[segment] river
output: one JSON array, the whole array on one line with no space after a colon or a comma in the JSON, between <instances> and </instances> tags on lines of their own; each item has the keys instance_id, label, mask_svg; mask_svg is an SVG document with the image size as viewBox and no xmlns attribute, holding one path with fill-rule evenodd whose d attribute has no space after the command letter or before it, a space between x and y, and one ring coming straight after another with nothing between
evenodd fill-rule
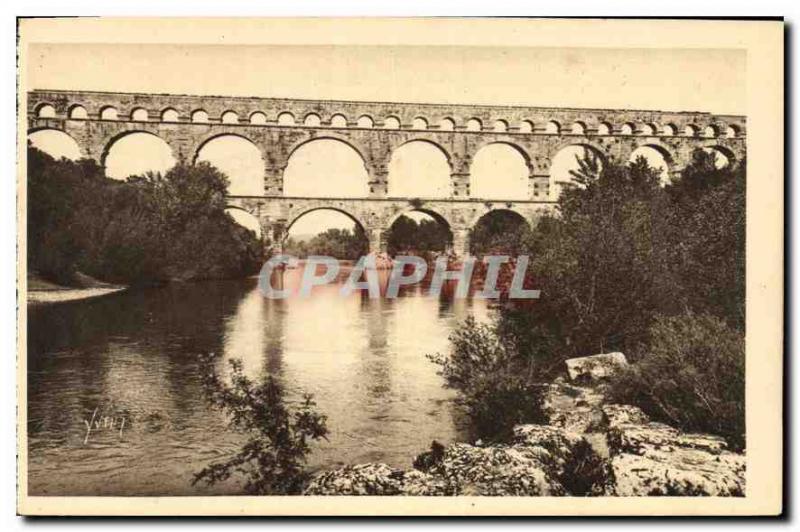
<instances>
[{"instance_id":1,"label":"river","mask_svg":"<svg viewBox=\"0 0 800 532\"><path fill-rule=\"evenodd\" d=\"M464 418L426 354L449 350L448 334L468 315L485 320L490 312L482 300L429 297L421 287L403 292L398 299L371 299L357 293L346 298L338 295L342 277L333 284L315 289L311 297L269 301L258 291L256 279L178 284L158 288L138 289L97 299L28 308L28 396L29 494L36 495L181 495L242 494L240 479L231 479L215 486L192 485L193 473L236 452L246 438L228 427L225 417L207 404L201 382L201 354L216 354L215 371L222 371L230 358L241 358L247 376L258 379L274 374L286 388L289 402L309 392L328 419L328 440L315 445L307 463L312 470L375 460L404 468L435 439L444 443L466 438ZM285 281L294 284L302 269L284 271Z\"/></svg>"}]
</instances>

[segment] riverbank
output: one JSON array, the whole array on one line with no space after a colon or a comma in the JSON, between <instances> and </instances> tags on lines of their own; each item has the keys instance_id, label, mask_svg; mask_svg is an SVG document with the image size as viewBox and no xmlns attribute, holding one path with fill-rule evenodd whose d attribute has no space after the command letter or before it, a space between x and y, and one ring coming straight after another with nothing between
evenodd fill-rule
<instances>
[{"instance_id":1,"label":"riverbank","mask_svg":"<svg viewBox=\"0 0 800 532\"><path fill-rule=\"evenodd\" d=\"M745 496L745 455L729 451L723 439L714 435L685 433L661 423L652 422L638 407L606 403L603 377L610 365L619 364L622 354L616 353L610 360L608 355L578 359L587 370L578 370L567 361L570 383L563 377L547 386L545 397L546 425L527 424L515 426L511 440L501 444L455 443L446 447L433 443L431 450L415 457L413 469L399 470L380 463L359 464L321 473L315 476L304 493L315 495L460 495L507 496Z\"/></svg>"},{"instance_id":2,"label":"riverbank","mask_svg":"<svg viewBox=\"0 0 800 532\"><path fill-rule=\"evenodd\" d=\"M64 286L46 280L34 274L29 275L27 279L27 303L35 305L56 303L101 297L126 290L127 286L105 283L86 275L78 273L75 280L76 286Z\"/></svg>"}]
</instances>

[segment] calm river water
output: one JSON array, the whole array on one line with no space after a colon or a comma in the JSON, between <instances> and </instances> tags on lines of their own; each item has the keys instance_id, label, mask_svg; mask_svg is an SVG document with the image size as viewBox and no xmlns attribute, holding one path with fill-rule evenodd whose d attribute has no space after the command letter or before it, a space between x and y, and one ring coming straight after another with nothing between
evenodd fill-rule
<instances>
[{"instance_id":1,"label":"calm river water","mask_svg":"<svg viewBox=\"0 0 800 532\"><path fill-rule=\"evenodd\" d=\"M469 314L486 320L489 312L483 301L430 298L419 289L394 300L339 296L337 284L319 288L307 299L267 300L258 291L256 279L233 281L196 283L132 291L99 299L29 308L28 379L29 492L33 495L145 495L238 494L242 491L238 480L211 487L191 484L194 471L234 453L245 438L227 428L225 417L207 405L200 379L200 354L217 353L217 372L232 358L242 359L246 373L255 379L274 374L285 384L289 401L312 392L320 410L328 416L329 440L316 446L308 464L314 469L377 460L399 467L409 467L412 458L436 439L444 443L465 438L463 419L426 354L449 350L448 335ZM301 270L285 271L287 283L295 281Z\"/></svg>"}]
</instances>

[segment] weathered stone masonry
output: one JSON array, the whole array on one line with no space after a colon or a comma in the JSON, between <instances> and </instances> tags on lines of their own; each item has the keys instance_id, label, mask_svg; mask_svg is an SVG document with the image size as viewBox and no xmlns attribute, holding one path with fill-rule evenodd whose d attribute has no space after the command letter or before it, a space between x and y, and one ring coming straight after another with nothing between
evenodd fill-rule
<instances>
[{"instance_id":1,"label":"weathered stone masonry","mask_svg":"<svg viewBox=\"0 0 800 532\"><path fill-rule=\"evenodd\" d=\"M332 101L263 98L36 90L28 93L28 130L57 129L73 137L85 155L103 164L113 142L132 132L146 132L164 139L178 160L193 161L204 144L221 135L235 135L247 139L261 150L265 177L263 197L230 197L230 206L246 210L258 218L265 232L280 242L293 222L307 211L330 207L348 214L363 226L370 238L370 251L385 250L385 232L400 214L411 210L423 210L448 223L454 236L454 251L460 255L468 250L468 232L481 216L494 209L513 210L533 223L540 214L552 208L550 165L557 152L568 146L581 145L607 159L627 161L633 151L644 145L662 152L673 174L681 171L695 148L715 148L734 161L745 156L746 126L744 117L696 112L667 112L655 111ZM339 139L353 147L363 158L369 177L369 197L357 199L317 198L290 198L283 195L283 173L293 152L308 141L323 138ZM433 143L445 153L451 168L451 198L424 201L421 209L406 199L387 198L388 166L394 149L414 139ZM511 145L524 157L529 170L528 200L488 201L470 196L470 167L475 154L486 145L496 143ZM310 114L319 118L319 126L303 125Z\"/></svg>"}]
</instances>

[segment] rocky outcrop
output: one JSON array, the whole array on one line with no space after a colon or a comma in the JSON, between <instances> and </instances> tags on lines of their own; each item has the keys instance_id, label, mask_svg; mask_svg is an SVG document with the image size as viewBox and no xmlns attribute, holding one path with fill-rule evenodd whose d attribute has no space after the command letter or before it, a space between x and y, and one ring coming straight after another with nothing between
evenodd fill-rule
<instances>
[{"instance_id":1,"label":"rocky outcrop","mask_svg":"<svg viewBox=\"0 0 800 532\"><path fill-rule=\"evenodd\" d=\"M452 495L509 496L556 496L574 494L576 489L583 494L601 494L606 480L606 470L598 469L601 473L595 476L584 474L578 469L590 464L602 464L601 460L582 437L557 428L537 425L521 425L515 428L512 440L509 444L487 445L451 444L438 453L424 453L414 461L417 465L425 464L426 471L393 469L385 464L364 464L321 473L312 480L305 493L316 495ZM572 479L592 477L592 481L575 484Z\"/></svg>"},{"instance_id":2,"label":"rocky outcrop","mask_svg":"<svg viewBox=\"0 0 800 532\"><path fill-rule=\"evenodd\" d=\"M450 495L455 494L453 489L448 486L444 480L416 470L405 470L395 469L383 463L366 463L324 472L314 477L306 489L304 493L310 495L414 495L422 496L437 495Z\"/></svg>"},{"instance_id":3,"label":"rocky outcrop","mask_svg":"<svg viewBox=\"0 0 800 532\"><path fill-rule=\"evenodd\" d=\"M743 496L745 491L745 456L728 451L724 439L712 435L683 433L664 424L652 422L640 409L627 405L608 405L603 407L610 455L609 463L613 481L611 494L622 496L671 495L686 496Z\"/></svg>"},{"instance_id":4,"label":"rocky outcrop","mask_svg":"<svg viewBox=\"0 0 800 532\"><path fill-rule=\"evenodd\" d=\"M612 353L600 354L591 356L569 359L565 361L569 377L573 382L584 383L594 382L609 377L619 368L627 365L627 360L623 353L617 352Z\"/></svg>"},{"instance_id":5,"label":"rocky outcrop","mask_svg":"<svg viewBox=\"0 0 800 532\"><path fill-rule=\"evenodd\" d=\"M457 443L446 446L434 442L430 451L418 455L411 470L394 469L385 464L364 464L322 473L313 479L305 493L317 495L470 495L493 496L552 496L569 495L642 496L665 495L688 496L743 496L745 489L745 456L729 451L723 439L712 435L685 433L664 424L654 422L636 406L605 404L605 378L626 362L621 352L567 361L568 373L578 382L591 382L589 386L566 383L562 377L546 387L542 407L548 418L548 425L527 424L517 425L508 443L488 445Z\"/></svg>"}]
</instances>

